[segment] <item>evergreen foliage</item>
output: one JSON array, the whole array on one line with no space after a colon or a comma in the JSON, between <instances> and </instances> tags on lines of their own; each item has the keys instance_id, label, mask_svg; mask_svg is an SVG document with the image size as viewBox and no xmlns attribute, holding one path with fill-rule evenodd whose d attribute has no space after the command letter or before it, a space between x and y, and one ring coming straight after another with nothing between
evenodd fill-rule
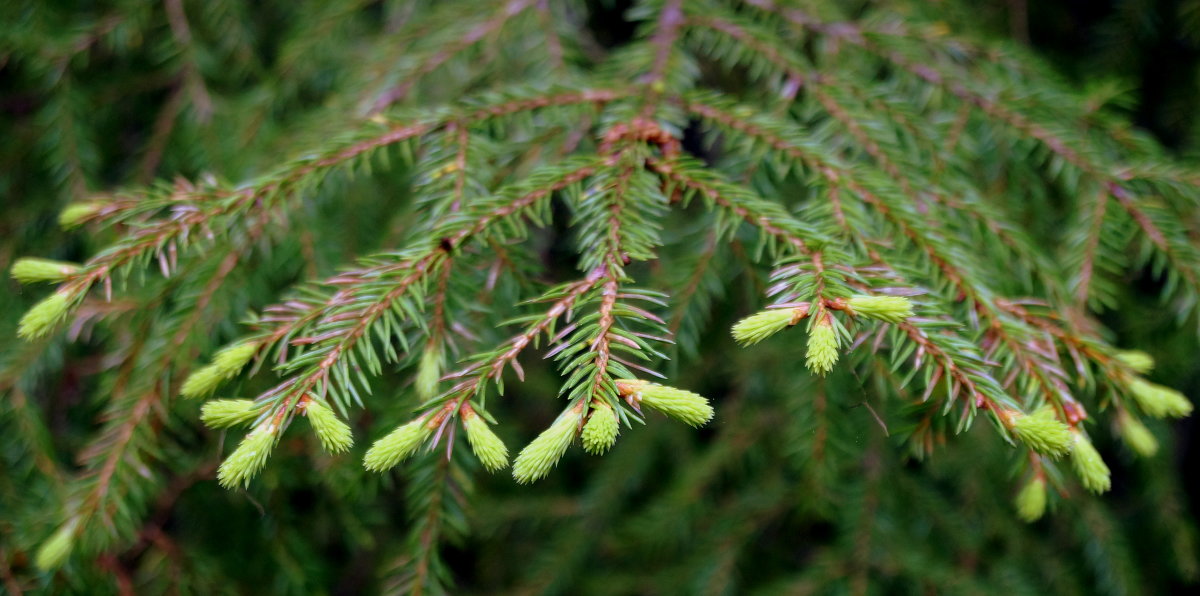
<instances>
[{"instance_id":1,"label":"evergreen foliage","mask_svg":"<svg viewBox=\"0 0 1200 596\"><path fill-rule=\"evenodd\" d=\"M1145 593L1200 576L1195 532L1172 460L1176 439L1166 419L1190 416L1193 404L1170 384L1191 371L1200 316L1200 166L1173 156L1132 124L1104 89L1077 89L1023 46L995 39L966 2L642 0L628 10L632 40L597 39L593 4L572 0L106 2L17 1L0 8L0 67L14 88L3 129L1 193L22 199L0 225L13 291L0 296L0 471L0 579L8 592L221 593L881 593L887 590L1001 594Z\"/></svg>"}]
</instances>

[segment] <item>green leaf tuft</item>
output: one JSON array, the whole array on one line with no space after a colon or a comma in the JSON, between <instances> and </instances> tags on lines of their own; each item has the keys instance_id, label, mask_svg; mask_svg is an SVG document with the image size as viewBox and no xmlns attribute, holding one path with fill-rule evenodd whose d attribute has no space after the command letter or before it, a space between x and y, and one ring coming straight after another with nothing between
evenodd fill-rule
<instances>
[{"instance_id":1,"label":"green leaf tuft","mask_svg":"<svg viewBox=\"0 0 1200 596\"><path fill-rule=\"evenodd\" d=\"M495 434L483 418L468 407L464 407L461 414L468 441L474 453L488 471L497 471L504 468L508 465L508 449L501 439Z\"/></svg>"},{"instance_id":2,"label":"green leaf tuft","mask_svg":"<svg viewBox=\"0 0 1200 596\"><path fill-rule=\"evenodd\" d=\"M1111 487L1111 479L1110 470L1090 441L1082 432L1075 430L1073 434L1073 447L1071 451L1071 459L1072 467L1086 489L1097 494L1107 492Z\"/></svg>"},{"instance_id":3,"label":"green leaf tuft","mask_svg":"<svg viewBox=\"0 0 1200 596\"><path fill-rule=\"evenodd\" d=\"M513 476L516 481L523 484L531 483L546 476L562 457L572 442L578 430L582 408L576 407L561 414L556 421L523 449L518 455L513 465Z\"/></svg>"},{"instance_id":4,"label":"green leaf tuft","mask_svg":"<svg viewBox=\"0 0 1200 596\"><path fill-rule=\"evenodd\" d=\"M228 489L233 488L239 485L248 486L249 482L264 466L278 440L278 430L271 422L264 422L252 431L242 440L234 451L220 466L218 470L218 481L220 485Z\"/></svg>"},{"instance_id":5,"label":"green leaf tuft","mask_svg":"<svg viewBox=\"0 0 1200 596\"><path fill-rule=\"evenodd\" d=\"M741 346L748 346L758 343L789 326L794 325L798 318L797 309L767 309L740 320L732 327L732 335Z\"/></svg>"},{"instance_id":6,"label":"green leaf tuft","mask_svg":"<svg viewBox=\"0 0 1200 596\"><path fill-rule=\"evenodd\" d=\"M12 278L22 284L29 284L42 282L61 283L80 269L76 264L37 258L21 258L16 261L10 270Z\"/></svg>"},{"instance_id":7,"label":"green leaf tuft","mask_svg":"<svg viewBox=\"0 0 1200 596\"><path fill-rule=\"evenodd\" d=\"M1022 442L1038 453L1056 458L1066 455L1070 450L1072 438L1070 429L1067 425L1056 419L1054 409L1046 405L1032 414L1025 414L1014 412L1010 414L1011 428L1014 435Z\"/></svg>"},{"instance_id":8,"label":"green leaf tuft","mask_svg":"<svg viewBox=\"0 0 1200 596\"><path fill-rule=\"evenodd\" d=\"M1026 522L1031 523L1041 518L1045 512L1047 501L1046 481L1040 476L1032 479L1022 487L1015 500L1015 505L1018 517Z\"/></svg>"},{"instance_id":9,"label":"green leaf tuft","mask_svg":"<svg viewBox=\"0 0 1200 596\"><path fill-rule=\"evenodd\" d=\"M1175 418L1186 417L1192 412L1193 406L1189 400L1181 393L1171 388L1151 383L1139 377L1131 377L1126 380L1126 386L1134 400L1147 415L1157 418L1171 417Z\"/></svg>"},{"instance_id":10,"label":"green leaf tuft","mask_svg":"<svg viewBox=\"0 0 1200 596\"><path fill-rule=\"evenodd\" d=\"M893 296L873 296L859 295L849 298L848 303L850 311L854 314L894 324L902 322L913 315L912 304L908 298Z\"/></svg>"},{"instance_id":11,"label":"green leaf tuft","mask_svg":"<svg viewBox=\"0 0 1200 596\"><path fill-rule=\"evenodd\" d=\"M702 426L713 418L714 411L706 398L692 392L635 379L624 379L615 381L620 393L634 402L657 410L671 417L695 427Z\"/></svg>"},{"instance_id":12,"label":"green leaf tuft","mask_svg":"<svg viewBox=\"0 0 1200 596\"><path fill-rule=\"evenodd\" d=\"M331 453L341 453L349 449L353 444L353 436L349 425L339 419L329 406L316 399L309 399L305 404L304 409L307 419L325 450Z\"/></svg>"},{"instance_id":13,"label":"green leaf tuft","mask_svg":"<svg viewBox=\"0 0 1200 596\"><path fill-rule=\"evenodd\" d=\"M45 336L55 329L68 315L73 307L74 298L61 291L57 291L36 304L21 318L18 328L18 336L24 339L35 339Z\"/></svg>"},{"instance_id":14,"label":"green leaf tuft","mask_svg":"<svg viewBox=\"0 0 1200 596\"><path fill-rule=\"evenodd\" d=\"M206 401L201 410L201 421L207 426L214 429L222 429L249 423L257 418L259 411L254 400L244 399L221 399Z\"/></svg>"},{"instance_id":15,"label":"green leaf tuft","mask_svg":"<svg viewBox=\"0 0 1200 596\"><path fill-rule=\"evenodd\" d=\"M78 518L72 518L61 526L38 548L34 558L34 563L37 568L44 571L50 571L58 568L67 560L75 545L77 534Z\"/></svg>"},{"instance_id":16,"label":"green leaf tuft","mask_svg":"<svg viewBox=\"0 0 1200 596\"><path fill-rule=\"evenodd\" d=\"M186 398L193 398L204 397L211 394L225 381L239 374L244 367L254 356L258 349L258 345L252 342L243 342L226 347L215 355L212 363L195 371L187 377L180 390L181 395Z\"/></svg>"},{"instance_id":17,"label":"green leaf tuft","mask_svg":"<svg viewBox=\"0 0 1200 596\"><path fill-rule=\"evenodd\" d=\"M839 358L839 338L837 332L828 318L823 318L814 322L810 327L810 333L807 346L806 365L814 374L825 375L830 371Z\"/></svg>"},{"instance_id":18,"label":"green leaf tuft","mask_svg":"<svg viewBox=\"0 0 1200 596\"><path fill-rule=\"evenodd\" d=\"M395 466L403 460L412 455L432 433L425 415L407 423L397 428L384 437L376 441L366 453L363 460L364 466L368 471L379 472L387 470Z\"/></svg>"},{"instance_id":19,"label":"green leaf tuft","mask_svg":"<svg viewBox=\"0 0 1200 596\"><path fill-rule=\"evenodd\" d=\"M591 408L589 417L584 427L581 437L584 450L589 453L596 455L602 454L612 447L616 440L620 430L619 422L616 413L608 403L603 401L596 401Z\"/></svg>"},{"instance_id":20,"label":"green leaf tuft","mask_svg":"<svg viewBox=\"0 0 1200 596\"><path fill-rule=\"evenodd\" d=\"M1159 446L1157 440L1151 431L1139 420L1130 414L1123 412L1118 417L1117 422L1121 437L1127 446L1138 455L1144 457L1152 457L1157 453Z\"/></svg>"}]
</instances>

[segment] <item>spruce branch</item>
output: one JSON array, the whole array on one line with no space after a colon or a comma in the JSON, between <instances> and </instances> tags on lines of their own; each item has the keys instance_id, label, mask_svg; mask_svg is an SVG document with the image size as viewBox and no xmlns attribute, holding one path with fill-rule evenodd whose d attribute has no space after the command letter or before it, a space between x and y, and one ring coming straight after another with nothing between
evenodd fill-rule
<instances>
[{"instance_id":1,"label":"spruce branch","mask_svg":"<svg viewBox=\"0 0 1200 596\"><path fill-rule=\"evenodd\" d=\"M593 3L534 1L375 3L339 0L282 8L216 0L202 10L174 1L104 17L31 7L1 31L17 90L7 151L13 196L68 197L58 222L94 251L79 264L33 257L10 260L18 283L56 283L14 326L18 337L0 368L0 468L1 535L0 579L5 587L83 585L105 576L120 590L234 590L272 564L277 588L312 592L328 547L373 565L384 592L448 593L460 554L474 558L471 590L494 580L522 592L820 591L835 585L862 593L874 580L993 592L995 586L946 562L948 551L1029 586L1050 577L1059 591L1145 591L1158 585L1126 539L1170 544L1181 577L1194 572L1194 544L1171 465L1166 420L1192 413L1186 395L1161 384L1180 368L1112 343L1159 341L1157 315L1193 318L1200 303L1200 175L1127 122L1120 88L1072 89L1025 50L956 34L965 19L986 31L989 17L963 4L806 2L641 0L626 13L633 37L598 35ZM246 495L186 487L212 479L228 488L248 486L280 447L265 480L284 496L316 477L320 505L289 524L290 499L268 499L273 523L258 529L263 547L224 574L239 547L205 550L189 527ZM336 456L297 464L291 424L299 416L328 454L350 451L357 425L376 427L357 467ZM43 214L19 206L5 229L25 249L71 259L78 248L39 234ZM799 569L760 555L811 527L819 527ZM245 433L220 465L197 442L219 436L191 423ZM1110 431L1141 459L1103 462L1101 431ZM1152 306L1128 286L1134 276L1161 282L1165 306ZM181 171L175 181L91 193L90 188L154 175ZM538 487L494 491L492 474L512 456L512 481ZM569 473L553 474L577 439L591 458ZM1030 526L989 522L1039 519L1067 498L1073 516ZM1136 518L1110 513L1133 497L1160 504ZM629 432L649 409L680 421ZM550 519L556 527L543 548L521 546ZM986 542L961 529L967 517L994 527ZM1134 472L1139 490L1094 498ZM559 414L547 427L529 427L549 399ZM57 448L85 444L72 474ZM967 432L981 413L995 424L996 435ZM1053 549L1035 537L1062 525L1061 540ZM399 528L405 539L385 545L372 536ZM137 155L105 155L129 137ZM281 16L266 36L254 17ZM1166 339L1155 354L1187 353ZM512 454L501 436L529 442ZM673 385L705 388L714 401Z\"/></svg>"},{"instance_id":2,"label":"spruce branch","mask_svg":"<svg viewBox=\"0 0 1200 596\"><path fill-rule=\"evenodd\" d=\"M170 217L141 224L119 241L85 263L65 279L59 290L64 297L54 299L59 312L53 318L44 313L29 321L28 334L49 332L74 307L60 304L77 299L98 283L103 283L107 295L111 295L111 276L148 260L156 260L165 277L176 267L181 253L198 237L209 237L224 231L222 221L253 217L269 219L269 208L284 209L294 194L309 190L335 168L345 168L366 160L381 148L411 140L452 124L461 126L523 111L555 106L609 101L620 94L608 91L585 91L559 94L537 94L520 98L500 96L492 103L469 104L459 112L432 117L422 116L391 122L385 118L371 119L360 130L314 156L306 157L275 173L235 188L186 184L162 198L136 203L138 211L160 205L170 210Z\"/></svg>"}]
</instances>

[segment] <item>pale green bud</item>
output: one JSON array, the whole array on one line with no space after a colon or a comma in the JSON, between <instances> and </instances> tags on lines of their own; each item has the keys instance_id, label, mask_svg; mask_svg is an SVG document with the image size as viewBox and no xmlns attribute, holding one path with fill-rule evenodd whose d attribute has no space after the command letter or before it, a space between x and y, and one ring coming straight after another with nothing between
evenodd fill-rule
<instances>
[{"instance_id":1,"label":"pale green bud","mask_svg":"<svg viewBox=\"0 0 1200 596\"><path fill-rule=\"evenodd\" d=\"M1082 484L1087 490L1098 494L1108 491L1111 487L1110 471L1100 455L1085 435L1078 431L1073 431L1073 447L1071 453L1071 463Z\"/></svg>"},{"instance_id":2,"label":"pale green bud","mask_svg":"<svg viewBox=\"0 0 1200 596\"><path fill-rule=\"evenodd\" d=\"M701 426L709 421L714 416L714 411L706 398L692 392L635 379L616 380L618 391L624 396L640 404L657 410L671 417L696 427Z\"/></svg>"},{"instance_id":3,"label":"pale green bud","mask_svg":"<svg viewBox=\"0 0 1200 596\"><path fill-rule=\"evenodd\" d=\"M1151 383L1139 377L1131 377L1127 383L1127 387L1135 401L1146 414L1156 418L1173 417L1177 418L1188 416L1194 408L1183 394L1171 388Z\"/></svg>"},{"instance_id":4,"label":"pale green bud","mask_svg":"<svg viewBox=\"0 0 1200 596\"><path fill-rule=\"evenodd\" d=\"M315 399L310 399L305 402L304 409L307 418L324 449L331 453L340 453L349 449L353 444L353 437L351 429L346 423L339 419L329 406Z\"/></svg>"},{"instance_id":5,"label":"pale green bud","mask_svg":"<svg viewBox=\"0 0 1200 596\"><path fill-rule=\"evenodd\" d=\"M807 307L782 309L767 309L745 318L736 323L732 329L732 335L740 345L745 346L756 344L787 327L793 325L806 315Z\"/></svg>"},{"instance_id":6,"label":"pale green bud","mask_svg":"<svg viewBox=\"0 0 1200 596\"><path fill-rule=\"evenodd\" d=\"M852 313L862 316L894 324L902 322L913 315L912 304L908 298L895 296L874 296L858 295L850 298L847 303Z\"/></svg>"},{"instance_id":7,"label":"pale green bud","mask_svg":"<svg viewBox=\"0 0 1200 596\"><path fill-rule=\"evenodd\" d=\"M582 414L582 408L578 407L563 414L548 428L522 450L513 464L513 477L521 484L533 482L547 475L562 457L574 439Z\"/></svg>"},{"instance_id":8,"label":"pale green bud","mask_svg":"<svg viewBox=\"0 0 1200 596\"><path fill-rule=\"evenodd\" d=\"M1024 521L1031 523L1041 518L1045 512L1047 501L1046 481L1040 477L1035 477L1023 487L1016 497L1015 502L1018 517Z\"/></svg>"},{"instance_id":9,"label":"pale green bud","mask_svg":"<svg viewBox=\"0 0 1200 596\"><path fill-rule=\"evenodd\" d=\"M66 561L73 549L76 541L77 518L73 518L57 529L38 549L34 558L35 566L39 569L45 571L56 569Z\"/></svg>"},{"instance_id":10,"label":"pale green bud","mask_svg":"<svg viewBox=\"0 0 1200 596\"><path fill-rule=\"evenodd\" d=\"M202 397L211 394L225 379L219 367L210 364L194 371L186 378L180 390L181 395L186 398Z\"/></svg>"},{"instance_id":11,"label":"pale green bud","mask_svg":"<svg viewBox=\"0 0 1200 596\"><path fill-rule=\"evenodd\" d=\"M278 439L278 430L271 422L264 422L245 437L230 456L221 464L218 470L218 481L220 485L228 489L239 485L248 486L249 481L264 467Z\"/></svg>"},{"instance_id":12,"label":"pale green bud","mask_svg":"<svg viewBox=\"0 0 1200 596\"><path fill-rule=\"evenodd\" d=\"M1138 419L1127 413L1122 413L1118 418L1118 426L1123 440L1127 446L1137 454L1144 457L1150 457L1156 454L1159 446L1157 440L1148 428Z\"/></svg>"},{"instance_id":13,"label":"pale green bud","mask_svg":"<svg viewBox=\"0 0 1200 596\"><path fill-rule=\"evenodd\" d=\"M503 442L491 429L484 419L469 407L464 407L461 413L462 420L467 436L468 441L474 454L489 471L496 471L502 469L508 465L508 451L506 446Z\"/></svg>"},{"instance_id":14,"label":"pale green bud","mask_svg":"<svg viewBox=\"0 0 1200 596\"><path fill-rule=\"evenodd\" d=\"M201 422L210 428L217 429L228 428L252 422L257 418L259 411L254 400L244 399L220 399L206 402L201 409Z\"/></svg>"},{"instance_id":15,"label":"pale green bud","mask_svg":"<svg viewBox=\"0 0 1200 596\"><path fill-rule=\"evenodd\" d=\"M104 203L100 202L84 202L69 204L59 215L59 225L65 229L70 229L80 225L97 213L104 207Z\"/></svg>"},{"instance_id":16,"label":"pale green bud","mask_svg":"<svg viewBox=\"0 0 1200 596\"><path fill-rule=\"evenodd\" d=\"M38 258L21 258L14 263L10 270L12 278L22 284L29 284L41 282L61 283L79 270L79 266L75 264Z\"/></svg>"},{"instance_id":17,"label":"pale green bud","mask_svg":"<svg viewBox=\"0 0 1200 596\"><path fill-rule=\"evenodd\" d=\"M73 298L62 291L57 291L35 304L19 321L18 336L24 339L34 339L42 337L53 331L69 314L74 307Z\"/></svg>"},{"instance_id":18,"label":"pale green bud","mask_svg":"<svg viewBox=\"0 0 1200 596\"><path fill-rule=\"evenodd\" d=\"M390 469L415 452L432 433L433 429L429 427L426 417L422 416L407 423L397 428L384 437L376 441L364 456L364 467L369 471L381 472Z\"/></svg>"},{"instance_id":19,"label":"pale green bud","mask_svg":"<svg viewBox=\"0 0 1200 596\"><path fill-rule=\"evenodd\" d=\"M193 372L184 382L180 390L181 395L186 398L204 397L210 394L225 381L239 374L244 367L256 354L259 346L254 342L244 342L229 346L219 351L214 357L212 363Z\"/></svg>"},{"instance_id":20,"label":"pale green bud","mask_svg":"<svg viewBox=\"0 0 1200 596\"><path fill-rule=\"evenodd\" d=\"M415 388L419 397L424 400L434 397L437 393L438 384L442 373L442 367L443 361L441 348L430 347L425 350L419 363L415 383Z\"/></svg>"},{"instance_id":21,"label":"pale green bud","mask_svg":"<svg viewBox=\"0 0 1200 596\"><path fill-rule=\"evenodd\" d=\"M214 356L213 363L222 369L232 374L239 372L254 356L258 349L258 345L253 342L246 342L232 345L221 350Z\"/></svg>"},{"instance_id":22,"label":"pale green bud","mask_svg":"<svg viewBox=\"0 0 1200 596\"><path fill-rule=\"evenodd\" d=\"M814 373L824 375L830 371L839 358L839 339L837 333L832 324L826 317L811 324L806 356L806 366Z\"/></svg>"},{"instance_id":23,"label":"pale green bud","mask_svg":"<svg viewBox=\"0 0 1200 596\"><path fill-rule=\"evenodd\" d=\"M582 443L585 451L592 454L599 455L607 451L615 442L620 430L619 421L615 412L609 404L603 401L596 401L591 408L591 412L582 432Z\"/></svg>"},{"instance_id":24,"label":"pale green bud","mask_svg":"<svg viewBox=\"0 0 1200 596\"><path fill-rule=\"evenodd\" d=\"M1148 354L1142 351L1133 350L1127 351L1120 351L1115 354L1117 358L1134 371L1140 373L1146 373L1152 370L1155 364L1153 358Z\"/></svg>"},{"instance_id":25,"label":"pale green bud","mask_svg":"<svg viewBox=\"0 0 1200 596\"><path fill-rule=\"evenodd\" d=\"M1025 414L1013 411L1008 413L1012 433L1021 441L1036 452L1056 458L1063 456L1069 452L1072 439L1071 432L1068 426L1055 418L1054 410L1046 405L1032 414Z\"/></svg>"}]
</instances>

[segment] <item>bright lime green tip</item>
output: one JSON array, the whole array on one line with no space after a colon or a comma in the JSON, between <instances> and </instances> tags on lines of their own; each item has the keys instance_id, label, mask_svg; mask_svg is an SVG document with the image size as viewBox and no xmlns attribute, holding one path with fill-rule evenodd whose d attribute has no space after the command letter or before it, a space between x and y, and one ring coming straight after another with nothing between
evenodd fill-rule
<instances>
[{"instance_id":1,"label":"bright lime green tip","mask_svg":"<svg viewBox=\"0 0 1200 596\"><path fill-rule=\"evenodd\" d=\"M278 439L278 430L273 424L263 423L248 434L229 457L221 464L218 470L218 481L221 486L228 489L239 485L247 486L249 482L264 466L272 450Z\"/></svg>"},{"instance_id":2,"label":"bright lime green tip","mask_svg":"<svg viewBox=\"0 0 1200 596\"><path fill-rule=\"evenodd\" d=\"M204 397L211 394L225 381L237 375L254 356L257 352L259 346L253 342L244 342L224 348L215 355L212 363L193 372L184 382L180 390L181 395L186 398Z\"/></svg>"},{"instance_id":3,"label":"bright lime green tip","mask_svg":"<svg viewBox=\"0 0 1200 596\"><path fill-rule=\"evenodd\" d=\"M387 470L395 466L405 459L413 454L432 433L432 429L428 426L426 418L422 416L407 423L397 428L387 435L375 442L365 455L363 460L364 466L368 471L379 472Z\"/></svg>"},{"instance_id":4,"label":"bright lime green tip","mask_svg":"<svg viewBox=\"0 0 1200 596\"><path fill-rule=\"evenodd\" d=\"M1149 382L1139 377L1132 377L1126 384L1134 400L1147 415L1157 418L1171 417L1176 418L1186 417L1192 412L1193 406L1185 396L1176 390Z\"/></svg>"},{"instance_id":5,"label":"bright lime green tip","mask_svg":"<svg viewBox=\"0 0 1200 596\"><path fill-rule=\"evenodd\" d=\"M848 306L854 314L894 324L902 322L913 315L912 304L908 298L893 296L872 296L860 295L852 297L848 300Z\"/></svg>"},{"instance_id":6,"label":"bright lime green tip","mask_svg":"<svg viewBox=\"0 0 1200 596\"><path fill-rule=\"evenodd\" d=\"M644 406L649 407L692 426L701 426L711 420L715 412L706 398L692 392L635 379L623 379L615 381L619 391L624 396Z\"/></svg>"},{"instance_id":7,"label":"bright lime green tip","mask_svg":"<svg viewBox=\"0 0 1200 596\"><path fill-rule=\"evenodd\" d=\"M60 213L58 221L60 226L66 229L71 229L80 225L97 213L103 208L104 203L98 202L83 202L69 205Z\"/></svg>"},{"instance_id":8,"label":"bright lime green tip","mask_svg":"<svg viewBox=\"0 0 1200 596\"><path fill-rule=\"evenodd\" d=\"M1084 487L1089 491L1097 494L1107 492L1111 487L1111 479L1110 470L1090 441L1083 433L1074 430L1073 445L1071 452L1071 461L1073 469Z\"/></svg>"},{"instance_id":9,"label":"bright lime green tip","mask_svg":"<svg viewBox=\"0 0 1200 596\"><path fill-rule=\"evenodd\" d=\"M79 266L75 264L38 258L21 258L14 263L10 270L12 278L22 284L29 284L42 282L61 283L79 270Z\"/></svg>"},{"instance_id":10,"label":"bright lime green tip","mask_svg":"<svg viewBox=\"0 0 1200 596\"><path fill-rule=\"evenodd\" d=\"M1136 372L1144 374L1151 371L1154 367L1155 363L1152 357L1148 354L1142 351L1134 350L1120 351L1115 354L1117 358Z\"/></svg>"},{"instance_id":11,"label":"bright lime green tip","mask_svg":"<svg viewBox=\"0 0 1200 596\"><path fill-rule=\"evenodd\" d=\"M311 399L305 403L305 411L306 417L323 447L329 453L341 453L349 449L353 444L353 437L351 429L346 423L339 419L329 406L315 399Z\"/></svg>"},{"instance_id":12,"label":"bright lime green tip","mask_svg":"<svg viewBox=\"0 0 1200 596\"><path fill-rule=\"evenodd\" d=\"M24 339L34 339L42 337L53 331L69 314L73 307L72 298L61 291L57 291L36 304L20 319L17 335Z\"/></svg>"},{"instance_id":13,"label":"bright lime green tip","mask_svg":"<svg viewBox=\"0 0 1200 596\"><path fill-rule=\"evenodd\" d=\"M1031 523L1041 518L1045 512L1047 501L1047 494L1045 480L1039 477L1033 479L1024 486L1016 497L1015 504L1018 517L1024 521Z\"/></svg>"},{"instance_id":14,"label":"bright lime green tip","mask_svg":"<svg viewBox=\"0 0 1200 596\"><path fill-rule=\"evenodd\" d=\"M443 358L441 350L437 348L427 348L424 352L418 366L415 382L415 388L419 397L423 399L433 398L437 393L438 384L442 373Z\"/></svg>"},{"instance_id":15,"label":"bright lime green tip","mask_svg":"<svg viewBox=\"0 0 1200 596\"><path fill-rule=\"evenodd\" d=\"M589 453L597 455L603 454L615 443L620 430L618 417L612 407L607 402L599 401L592 406L590 415L584 427L581 438L584 450Z\"/></svg>"},{"instance_id":16,"label":"bright lime green tip","mask_svg":"<svg viewBox=\"0 0 1200 596\"><path fill-rule=\"evenodd\" d=\"M221 399L206 402L201 409L201 422L210 428L217 429L222 429L249 423L255 420L259 412L254 401L247 399Z\"/></svg>"},{"instance_id":17,"label":"bright lime green tip","mask_svg":"<svg viewBox=\"0 0 1200 596\"><path fill-rule=\"evenodd\" d=\"M67 559L74 548L76 537L77 520L74 518L58 528L38 549L34 558L34 563L37 568L44 571L48 571L59 568Z\"/></svg>"},{"instance_id":18,"label":"bright lime green tip","mask_svg":"<svg viewBox=\"0 0 1200 596\"><path fill-rule=\"evenodd\" d=\"M471 410L464 409L462 415L463 423L467 436L468 442L473 452L488 471L497 471L508 466L508 449L501 439L495 434L483 418Z\"/></svg>"},{"instance_id":19,"label":"bright lime green tip","mask_svg":"<svg viewBox=\"0 0 1200 596\"><path fill-rule=\"evenodd\" d=\"M548 428L522 450L514 462L512 472L515 480L523 484L530 483L546 476L562 457L574 439L580 420L581 412L573 410L563 414Z\"/></svg>"},{"instance_id":20,"label":"bright lime green tip","mask_svg":"<svg viewBox=\"0 0 1200 596\"><path fill-rule=\"evenodd\" d=\"M820 375L825 375L831 370L839 357L839 339L836 331L828 321L818 321L811 326L806 355L806 366L813 372Z\"/></svg>"},{"instance_id":21,"label":"bright lime green tip","mask_svg":"<svg viewBox=\"0 0 1200 596\"><path fill-rule=\"evenodd\" d=\"M1122 439L1129 448L1141 457L1151 457L1157 453L1159 446L1158 442L1153 434L1141 421L1129 414L1123 413L1118 419L1118 425Z\"/></svg>"},{"instance_id":22,"label":"bright lime green tip","mask_svg":"<svg viewBox=\"0 0 1200 596\"><path fill-rule=\"evenodd\" d=\"M1038 453L1056 458L1061 457L1070 451L1072 438L1071 431L1067 425L1057 420L1053 409L1049 407L1044 407L1031 414L1024 414L1017 412L1011 413L1010 418L1012 432L1020 441Z\"/></svg>"},{"instance_id":23,"label":"bright lime green tip","mask_svg":"<svg viewBox=\"0 0 1200 596\"><path fill-rule=\"evenodd\" d=\"M767 309L745 318L736 323L732 329L732 335L741 346L748 346L758 343L793 324L796 317L796 309Z\"/></svg>"}]
</instances>

